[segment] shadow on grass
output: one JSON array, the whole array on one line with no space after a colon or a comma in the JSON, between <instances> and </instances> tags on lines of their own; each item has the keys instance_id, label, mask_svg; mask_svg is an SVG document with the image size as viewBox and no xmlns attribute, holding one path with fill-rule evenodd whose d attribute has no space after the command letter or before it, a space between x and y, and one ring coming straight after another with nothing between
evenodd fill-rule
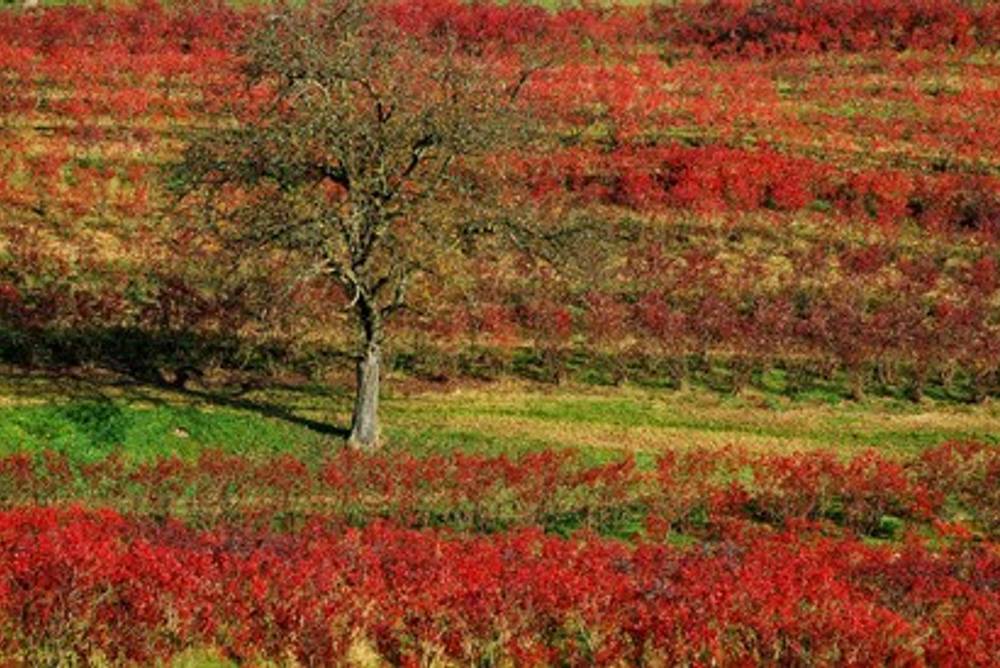
<instances>
[{"instance_id":1,"label":"shadow on grass","mask_svg":"<svg viewBox=\"0 0 1000 668\"><path fill-rule=\"evenodd\" d=\"M275 419L306 428L322 435L345 438L349 435L350 430L344 427L297 415L281 405L210 391L183 388L179 390L180 394L198 399L206 404L255 413L262 416ZM283 385L282 389L287 391L291 388Z\"/></svg>"},{"instance_id":2,"label":"shadow on grass","mask_svg":"<svg viewBox=\"0 0 1000 668\"><path fill-rule=\"evenodd\" d=\"M229 391L219 391L150 383L128 377L68 369L26 370L6 369L2 374L11 393L20 399L35 400L67 399L94 405L111 405L115 399L159 407L176 403L177 398L187 399L191 402L255 414L305 428L323 436L346 438L350 430L343 426L299 415L285 402L279 403L243 396L249 391L245 388ZM252 390L275 391L305 398L335 397L334 389L326 390L315 385L297 385L285 383L257 383Z\"/></svg>"},{"instance_id":3,"label":"shadow on grass","mask_svg":"<svg viewBox=\"0 0 1000 668\"><path fill-rule=\"evenodd\" d=\"M273 361L287 360L288 352L279 346L253 348L248 360L246 344L235 337L226 335L205 336L190 332L158 331L150 332L135 328L35 329L0 327L0 361L11 365L3 375L15 397L35 400L72 399L101 404L117 398L161 407L177 398L186 398L210 405L254 413L302 427L326 436L345 437L350 433L344 427L300 415L294 407L322 397L337 398L334 390L306 384L298 385L260 380ZM233 390L216 391L201 384L201 370L214 364L230 369L244 369L256 379ZM245 395L258 391L288 394L301 400L292 402L250 398ZM328 361L341 359L344 353L326 350L320 357ZM198 380L198 387L192 388L188 380Z\"/></svg>"}]
</instances>

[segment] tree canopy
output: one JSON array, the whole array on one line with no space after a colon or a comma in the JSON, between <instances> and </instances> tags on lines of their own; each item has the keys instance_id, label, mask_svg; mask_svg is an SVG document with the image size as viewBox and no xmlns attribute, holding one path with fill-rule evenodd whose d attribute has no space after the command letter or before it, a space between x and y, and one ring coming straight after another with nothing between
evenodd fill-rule
<instances>
[{"instance_id":1,"label":"tree canopy","mask_svg":"<svg viewBox=\"0 0 1000 668\"><path fill-rule=\"evenodd\" d=\"M359 0L337 0L273 13L246 43L244 69L250 102L235 110L231 123L210 128L191 141L174 175L187 192L202 194L208 219L228 240L252 248L284 249L306 259L302 275L330 277L346 294L358 334L358 391L350 440L357 446L374 447L378 441L377 410L382 349L388 319L406 307L411 284L420 277L445 278L453 269L448 259L469 252L485 234L515 242L522 250L552 246L558 235L541 234L515 192L491 166L515 149L522 150L543 136L519 95L526 80L552 57L523 47L499 50L473 47L442 31L420 36L402 32L374 6Z\"/></svg>"}]
</instances>

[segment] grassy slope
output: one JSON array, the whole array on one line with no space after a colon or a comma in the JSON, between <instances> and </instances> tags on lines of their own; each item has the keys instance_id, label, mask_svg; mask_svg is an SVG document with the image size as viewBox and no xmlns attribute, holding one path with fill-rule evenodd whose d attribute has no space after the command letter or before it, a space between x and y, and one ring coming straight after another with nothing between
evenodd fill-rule
<instances>
[{"instance_id":1,"label":"grassy slope","mask_svg":"<svg viewBox=\"0 0 1000 668\"><path fill-rule=\"evenodd\" d=\"M542 446L579 448L590 459L608 459L629 450L647 462L664 447L721 447L732 444L758 449L786 451L826 448L847 454L872 446L899 456L911 455L927 445L954 438L974 438L1000 443L1000 406L995 402L977 406L928 401L919 405L880 397L861 403L812 398L798 401L757 391L736 398L702 389L681 391L578 386L556 387L517 383L456 387L436 392L395 378L384 403L385 431L389 447L424 453L457 450L486 453L515 453ZM350 387L328 389L313 385L265 389L239 394L223 391L171 392L138 385L116 385L83 380L9 376L0 381L0 452L54 448L86 461L116 450L138 459L170 454L192 456L209 447L259 456L287 451L311 461L341 445L350 407Z\"/></svg>"},{"instance_id":2,"label":"grassy slope","mask_svg":"<svg viewBox=\"0 0 1000 668\"><path fill-rule=\"evenodd\" d=\"M882 398L859 404L837 400L835 394L792 401L779 394L757 391L737 398L700 388L684 391L594 387L579 384L560 388L510 383L453 388L446 392L415 388L404 378L392 378L384 407L388 447L423 452L455 450L515 453L531 447L576 447L593 461L614 457L626 450L636 452L642 462L650 462L657 449L669 446L717 447L732 443L768 450L831 448L846 454L871 445L902 456L918 451L921 446L949 438L976 437L1000 443L1000 403L972 406L943 402L912 403ZM237 395L231 392L171 392L138 385L117 385L67 377L0 376L0 451L56 447L84 460L118 449L135 458L174 453L192 455L209 446L258 455L287 450L305 458L319 459L332 448L341 447L341 433L350 411L350 388L296 387L274 388ZM210 648L194 648L167 664L177 668L221 668L235 666ZM383 666L366 644L357 644L351 665Z\"/></svg>"}]
</instances>

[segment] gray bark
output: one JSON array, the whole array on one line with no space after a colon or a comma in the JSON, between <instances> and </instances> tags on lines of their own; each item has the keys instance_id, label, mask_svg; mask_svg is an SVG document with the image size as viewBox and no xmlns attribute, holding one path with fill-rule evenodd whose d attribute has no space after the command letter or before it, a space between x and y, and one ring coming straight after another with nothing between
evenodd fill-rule
<instances>
[{"instance_id":1,"label":"gray bark","mask_svg":"<svg viewBox=\"0 0 1000 668\"><path fill-rule=\"evenodd\" d=\"M357 380L356 397L349 443L352 448L363 450L374 450L378 448L380 439L378 414L381 362L381 348L378 342L369 342L357 363Z\"/></svg>"}]
</instances>

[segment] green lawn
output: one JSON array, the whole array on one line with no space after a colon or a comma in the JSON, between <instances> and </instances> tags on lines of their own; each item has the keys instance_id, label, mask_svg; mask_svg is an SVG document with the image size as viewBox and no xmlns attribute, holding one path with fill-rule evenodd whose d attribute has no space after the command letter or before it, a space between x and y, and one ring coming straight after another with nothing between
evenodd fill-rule
<instances>
[{"instance_id":1,"label":"green lawn","mask_svg":"<svg viewBox=\"0 0 1000 668\"><path fill-rule=\"evenodd\" d=\"M823 448L847 454L872 446L897 457L912 455L924 447L949 439L976 439L1000 443L1000 406L995 402L974 406L945 401L917 403L879 397L860 403L815 398L795 400L758 391L735 397L705 389L661 390L634 387L608 388L577 384L561 387L513 382L453 386L445 390L428 389L403 378L390 379L383 406L386 446L421 453L459 451L515 454L530 449L554 447L579 449L588 460L606 460L631 451L642 461L650 461L662 448L742 446L750 449L787 452ZM329 388L312 384L271 388L242 393L220 389L180 392L140 385L20 375L0 379L0 451L56 449L79 461L92 460L116 451L134 460L172 454L190 457L209 447L258 457L284 451L314 462L342 444L351 404L350 387Z\"/></svg>"},{"instance_id":2,"label":"green lawn","mask_svg":"<svg viewBox=\"0 0 1000 668\"><path fill-rule=\"evenodd\" d=\"M423 453L455 451L516 454L532 448L553 447L575 448L593 463L633 452L642 464L651 464L658 450L668 447L722 447L732 444L759 450L786 451L826 448L846 455L870 446L897 456L911 456L923 447L949 438L976 438L1000 444L1000 404L995 402L974 406L932 399L919 404L884 397L857 403L835 399L835 395L793 400L777 393L758 390L737 397L703 388L682 391L633 387L613 388L577 384L561 387L515 382L460 384L441 389L397 375L388 379L384 408L387 448ZM285 451L315 462L342 445L351 402L350 386L330 388L315 384L275 387L243 393L234 390L206 389L179 392L135 384L58 376L11 374L0 376L0 451L59 449L81 463L116 451L134 460L173 454L190 457L209 447L258 457ZM166 665L181 668L237 666L209 648L195 648ZM360 643L352 649L352 666L382 665L368 645Z\"/></svg>"}]
</instances>

